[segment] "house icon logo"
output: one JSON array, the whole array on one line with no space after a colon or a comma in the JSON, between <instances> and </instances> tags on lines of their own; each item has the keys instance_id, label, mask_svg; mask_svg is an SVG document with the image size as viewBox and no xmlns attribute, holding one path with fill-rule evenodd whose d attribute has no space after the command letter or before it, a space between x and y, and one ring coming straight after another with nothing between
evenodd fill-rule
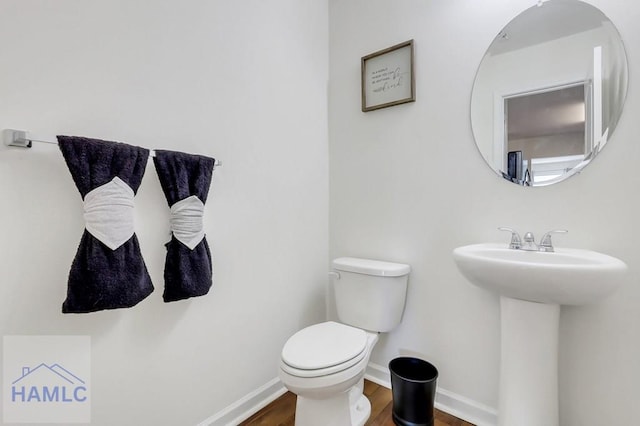
<instances>
[{"instance_id":1,"label":"house icon logo","mask_svg":"<svg viewBox=\"0 0 640 426\"><path fill-rule=\"evenodd\" d=\"M87 385L85 381L70 371L59 364L48 365L44 363L41 363L35 367L22 367L22 375L11 383L11 402L16 403L27 403L31 404L44 403L85 403L88 401L87 392Z\"/></svg>"},{"instance_id":2,"label":"house icon logo","mask_svg":"<svg viewBox=\"0 0 640 426\"><path fill-rule=\"evenodd\" d=\"M60 424L66 426L80 423L84 424L91 423L91 413L93 404L91 370L91 337L78 335L17 335L2 337L2 353L0 379L2 386L0 390L0 424L14 424L18 423L37 424Z\"/></svg>"}]
</instances>

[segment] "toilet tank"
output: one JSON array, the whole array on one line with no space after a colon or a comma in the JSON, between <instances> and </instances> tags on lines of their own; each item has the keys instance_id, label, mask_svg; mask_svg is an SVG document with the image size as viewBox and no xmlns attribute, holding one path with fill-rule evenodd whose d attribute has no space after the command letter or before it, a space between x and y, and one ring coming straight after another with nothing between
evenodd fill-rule
<instances>
[{"instance_id":1,"label":"toilet tank","mask_svg":"<svg viewBox=\"0 0 640 426\"><path fill-rule=\"evenodd\" d=\"M337 313L340 322L370 331L387 332L393 329L400 323L405 305L408 275L410 271L410 265L376 260L346 257L334 259L332 265L335 273L334 280L334 291Z\"/></svg>"}]
</instances>

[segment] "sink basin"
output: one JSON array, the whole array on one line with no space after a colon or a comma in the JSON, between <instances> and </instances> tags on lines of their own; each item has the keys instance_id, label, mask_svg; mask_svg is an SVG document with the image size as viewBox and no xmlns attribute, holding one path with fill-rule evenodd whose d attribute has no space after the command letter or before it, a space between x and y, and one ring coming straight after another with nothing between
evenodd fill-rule
<instances>
[{"instance_id":1,"label":"sink basin","mask_svg":"<svg viewBox=\"0 0 640 426\"><path fill-rule=\"evenodd\" d=\"M498 425L503 426L539 426L559 426L558 369L559 323L561 305L580 305L595 302L612 293L620 284L627 269L626 263L613 257L588 250L557 248L555 252L528 251L509 249L506 244L488 244L469 245L457 248L453 251L453 257L460 271L472 284L494 292L500 295L501 343Z\"/></svg>"},{"instance_id":2,"label":"sink basin","mask_svg":"<svg viewBox=\"0 0 640 426\"><path fill-rule=\"evenodd\" d=\"M551 253L510 249L504 244L485 243L458 247L453 252L454 259L461 273L473 284L506 297L540 303L567 305L581 305L595 302L613 292L619 286L628 266L617 258L589 250L557 248Z\"/></svg>"}]
</instances>

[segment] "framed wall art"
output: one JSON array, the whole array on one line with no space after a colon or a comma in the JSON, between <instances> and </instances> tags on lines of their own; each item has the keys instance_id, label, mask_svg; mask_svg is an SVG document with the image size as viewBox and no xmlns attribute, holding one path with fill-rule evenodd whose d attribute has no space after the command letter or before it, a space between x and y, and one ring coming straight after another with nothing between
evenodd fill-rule
<instances>
[{"instance_id":1,"label":"framed wall art","mask_svg":"<svg viewBox=\"0 0 640 426\"><path fill-rule=\"evenodd\" d=\"M362 111L364 112L415 101L415 82L413 69L414 57L414 48L413 39L373 53L361 58Z\"/></svg>"}]
</instances>

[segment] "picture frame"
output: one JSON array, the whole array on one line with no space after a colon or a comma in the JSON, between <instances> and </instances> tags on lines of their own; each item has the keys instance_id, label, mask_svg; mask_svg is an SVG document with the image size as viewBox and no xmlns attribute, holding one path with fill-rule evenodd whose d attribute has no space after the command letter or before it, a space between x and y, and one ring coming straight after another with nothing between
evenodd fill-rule
<instances>
[{"instance_id":1,"label":"picture frame","mask_svg":"<svg viewBox=\"0 0 640 426\"><path fill-rule=\"evenodd\" d=\"M361 79L362 101L362 111L365 112L415 101L414 54L414 40L412 39L373 53L361 57Z\"/></svg>"}]
</instances>

